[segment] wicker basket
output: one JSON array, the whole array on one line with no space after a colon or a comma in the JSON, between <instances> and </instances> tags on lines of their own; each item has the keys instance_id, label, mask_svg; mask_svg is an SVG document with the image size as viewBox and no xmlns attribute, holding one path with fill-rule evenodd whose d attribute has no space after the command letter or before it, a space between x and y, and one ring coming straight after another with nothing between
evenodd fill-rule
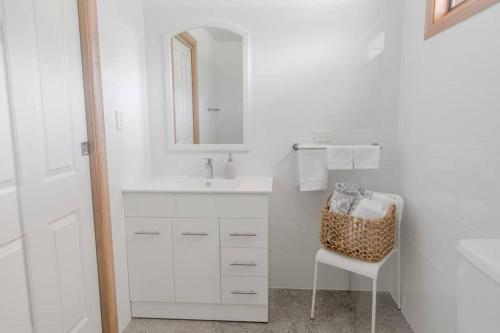
<instances>
[{"instance_id":1,"label":"wicker basket","mask_svg":"<svg viewBox=\"0 0 500 333\"><path fill-rule=\"evenodd\" d=\"M331 195L322 211L323 216L321 225L320 236L321 244L326 248L334 251L340 254L368 262L378 262L387 256L394 248L396 220L396 208L394 204L383 219L367 219L357 218L347 214L329 212Z\"/></svg>"}]
</instances>

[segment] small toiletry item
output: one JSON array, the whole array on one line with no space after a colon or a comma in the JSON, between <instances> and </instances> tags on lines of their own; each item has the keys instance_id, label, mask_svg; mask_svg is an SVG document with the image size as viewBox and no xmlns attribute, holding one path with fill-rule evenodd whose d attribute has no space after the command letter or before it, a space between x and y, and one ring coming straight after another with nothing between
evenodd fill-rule
<instances>
[{"instance_id":1,"label":"small toiletry item","mask_svg":"<svg viewBox=\"0 0 500 333\"><path fill-rule=\"evenodd\" d=\"M229 155L227 162L226 160L225 169L225 178L228 179L232 179L236 178L236 169L234 161L230 152Z\"/></svg>"}]
</instances>

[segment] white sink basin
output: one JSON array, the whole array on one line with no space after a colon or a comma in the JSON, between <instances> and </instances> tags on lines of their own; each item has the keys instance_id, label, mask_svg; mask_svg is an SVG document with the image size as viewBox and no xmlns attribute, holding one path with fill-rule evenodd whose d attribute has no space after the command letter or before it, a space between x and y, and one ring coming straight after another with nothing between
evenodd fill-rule
<instances>
[{"instance_id":1,"label":"white sink basin","mask_svg":"<svg viewBox=\"0 0 500 333\"><path fill-rule=\"evenodd\" d=\"M240 185L240 181L237 179L215 179L193 178L187 178L183 179L178 179L177 182L178 186L183 189L203 189L224 190L228 190L237 189Z\"/></svg>"},{"instance_id":2,"label":"white sink basin","mask_svg":"<svg viewBox=\"0 0 500 333\"><path fill-rule=\"evenodd\" d=\"M239 177L236 179L225 179L221 178L211 179L206 179L202 177L198 177L182 176L184 177L158 178L154 178L138 179L126 185L123 189L124 192L142 192L165 193L220 193L251 194L249 193L260 194L272 193L272 189L273 179L269 177Z\"/></svg>"}]
</instances>

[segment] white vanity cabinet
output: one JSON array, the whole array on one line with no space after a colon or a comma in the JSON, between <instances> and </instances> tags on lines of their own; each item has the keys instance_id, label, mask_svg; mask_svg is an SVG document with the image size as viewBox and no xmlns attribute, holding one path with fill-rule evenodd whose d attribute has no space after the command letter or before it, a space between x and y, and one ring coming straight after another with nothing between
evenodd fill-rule
<instances>
[{"instance_id":1,"label":"white vanity cabinet","mask_svg":"<svg viewBox=\"0 0 500 333\"><path fill-rule=\"evenodd\" d=\"M123 190L126 220L130 297L133 317L268 322L268 204L272 181L264 190L258 190L207 191L203 192L145 187L137 186Z\"/></svg>"}]
</instances>

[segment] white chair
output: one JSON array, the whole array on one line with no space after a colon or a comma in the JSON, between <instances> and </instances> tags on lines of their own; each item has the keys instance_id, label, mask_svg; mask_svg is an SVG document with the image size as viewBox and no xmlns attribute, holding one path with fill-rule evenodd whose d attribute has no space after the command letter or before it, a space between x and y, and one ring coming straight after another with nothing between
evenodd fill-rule
<instances>
[{"instance_id":1,"label":"white chair","mask_svg":"<svg viewBox=\"0 0 500 333\"><path fill-rule=\"evenodd\" d=\"M322 248L317 252L315 260L314 275L313 289L311 313L311 319L314 319L316 295L318 263L321 263L339 268L351 272L365 276L373 280L372 313L372 333L376 333L376 307L377 285L378 277L380 269L392 255L397 255L397 303L398 309L401 309L401 292L400 253L399 249L400 245L400 228L404 204L403 198L398 195L379 193L390 197L395 201L396 207L397 228L396 229L396 243L394 248L382 261L375 263L371 263L358 260L338 254L332 251Z\"/></svg>"}]
</instances>

